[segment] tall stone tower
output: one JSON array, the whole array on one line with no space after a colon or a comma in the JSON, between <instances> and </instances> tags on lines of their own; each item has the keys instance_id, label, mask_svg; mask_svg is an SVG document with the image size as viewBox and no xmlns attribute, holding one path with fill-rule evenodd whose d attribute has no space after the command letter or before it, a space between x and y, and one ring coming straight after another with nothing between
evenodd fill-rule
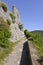
<instances>
[{"instance_id":1,"label":"tall stone tower","mask_svg":"<svg viewBox=\"0 0 43 65\"><path fill-rule=\"evenodd\" d=\"M14 6L12 6L12 12L16 18L15 20L17 24L20 24L20 15L16 7Z\"/></svg>"}]
</instances>

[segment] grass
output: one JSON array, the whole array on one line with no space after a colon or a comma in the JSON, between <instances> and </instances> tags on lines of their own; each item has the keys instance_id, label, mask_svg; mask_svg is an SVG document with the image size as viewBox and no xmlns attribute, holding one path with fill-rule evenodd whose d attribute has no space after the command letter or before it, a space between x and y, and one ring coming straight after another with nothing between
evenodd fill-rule
<instances>
[{"instance_id":1,"label":"grass","mask_svg":"<svg viewBox=\"0 0 43 65\"><path fill-rule=\"evenodd\" d=\"M36 34L37 33L33 34L32 32L33 44L37 50L39 54L40 59L42 60L40 64L43 65L43 39L42 35L38 33Z\"/></svg>"},{"instance_id":2,"label":"grass","mask_svg":"<svg viewBox=\"0 0 43 65\"><path fill-rule=\"evenodd\" d=\"M3 20L3 18L0 18L0 65L4 64L3 63L4 58L6 58L13 50L18 43L20 41L17 41L13 43L8 39L11 37L11 34L8 24L4 22L6 21Z\"/></svg>"},{"instance_id":3,"label":"grass","mask_svg":"<svg viewBox=\"0 0 43 65\"><path fill-rule=\"evenodd\" d=\"M27 39L31 37L30 41L32 41L34 46L37 50L39 54L39 56L41 60L40 64L43 65L43 36L39 33L31 33L27 31L29 30L25 30L24 32L27 38Z\"/></svg>"},{"instance_id":4,"label":"grass","mask_svg":"<svg viewBox=\"0 0 43 65\"><path fill-rule=\"evenodd\" d=\"M11 42L9 46L9 48L2 48L2 50L0 52L0 64L3 65L4 65L3 60L14 50L17 45L21 40L25 40L26 38L24 36L23 38L13 43Z\"/></svg>"},{"instance_id":5,"label":"grass","mask_svg":"<svg viewBox=\"0 0 43 65\"><path fill-rule=\"evenodd\" d=\"M0 64L2 65L3 64L4 65L3 60L14 50L13 47L15 48L15 47L18 43L18 41L15 42L10 44L9 47L10 48L2 48L2 50L0 52Z\"/></svg>"},{"instance_id":6,"label":"grass","mask_svg":"<svg viewBox=\"0 0 43 65\"><path fill-rule=\"evenodd\" d=\"M21 41L17 41L13 43L8 39L11 37L11 34L8 24L6 23L5 22L1 17L0 19L0 65L4 64L3 63L4 58L6 58L13 50L18 43L19 42Z\"/></svg>"}]
</instances>

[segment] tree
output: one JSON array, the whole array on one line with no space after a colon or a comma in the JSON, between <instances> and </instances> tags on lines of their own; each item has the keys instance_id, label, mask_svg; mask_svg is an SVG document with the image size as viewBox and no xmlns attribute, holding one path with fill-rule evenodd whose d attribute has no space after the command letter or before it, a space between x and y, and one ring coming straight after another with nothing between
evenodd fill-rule
<instances>
[{"instance_id":1,"label":"tree","mask_svg":"<svg viewBox=\"0 0 43 65\"><path fill-rule=\"evenodd\" d=\"M23 28L23 24L20 24L18 25L20 30L24 29Z\"/></svg>"}]
</instances>

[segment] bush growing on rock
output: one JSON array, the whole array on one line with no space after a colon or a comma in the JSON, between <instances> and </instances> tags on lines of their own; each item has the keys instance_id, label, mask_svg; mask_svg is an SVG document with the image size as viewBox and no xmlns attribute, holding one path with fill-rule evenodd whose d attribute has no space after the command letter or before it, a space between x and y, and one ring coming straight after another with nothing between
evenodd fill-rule
<instances>
[{"instance_id":1,"label":"bush growing on rock","mask_svg":"<svg viewBox=\"0 0 43 65\"><path fill-rule=\"evenodd\" d=\"M23 28L23 24L18 24L20 30L24 29Z\"/></svg>"},{"instance_id":2,"label":"bush growing on rock","mask_svg":"<svg viewBox=\"0 0 43 65\"><path fill-rule=\"evenodd\" d=\"M6 4L4 3L2 3L1 6L6 13L8 9Z\"/></svg>"},{"instance_id":3,"label":"bush growing on rock","mask_svg":"<svg viewBox=\"0 0 43 65\"><path fill-rule=\"evenodd\" d=\"M12 19L12 20L16 18L11 12L10 15Z\"/></svg>"},{"instance_id":4,"label":"bush growing on rock","mask_svg":"<svg viewBox=\"0 0 43 65\"><path fill-rule=\"evenodd\" d=\"M11 35L11 34L8 24L6 23L2 17L0 17L0 63L1 65L1 61L4 60L5 57L11 52L13 48L12 49L13 46L12 41L11 43L9 39Z\"/></svg>"},{"instance_id":5,"label":"bush growing on rock","mask_svg":"<svg viewBox=\"0 0 43 65\"><path fill-rule=\"evenodd\" d=\"M24 30L24 33L27 38L31 37L31 35L29 31L28 30Z\"/></svg>"},{"instance_id":6,"label":"bush growing on rock","mask_svg":"<svg viewBox=\"0 0 43 65\"><path fill-rule=\"evenodd\" d=\"M11 20L9 19L7 19L7 24L10 25L11 25Z\"/></svg>"},{"instance_id":7,"label":"bush growing on rock","mask_svg":"<svg viewBox=\"0 0 43 65\"><path fill-rule=\"evenodd\" d=\"M7 41L8 43L8 38L10 38L11 34L10 30L7 23L5 23L3 19L0 19L0 46L5 46L5 43L8 44ZM2 23L1 24L1 22L2 22Z\"/></svg>"}]
</instances>

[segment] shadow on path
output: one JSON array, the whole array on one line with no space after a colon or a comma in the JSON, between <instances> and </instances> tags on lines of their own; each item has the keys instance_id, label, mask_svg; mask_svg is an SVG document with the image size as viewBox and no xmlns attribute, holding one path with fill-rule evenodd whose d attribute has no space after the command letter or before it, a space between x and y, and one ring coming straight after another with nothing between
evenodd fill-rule
<instances>
[{"instance_id":1,"label":"shadow on path","mask_svg":"<svg viewBox=\"0 0 43 65\"><path fill-rule=\"evenodd\" d=\"M23 49L21 58L20 65L32 65L32 62L29 49L28 41L26 41L23 45Z\"/></svg>"}]
</instances>

